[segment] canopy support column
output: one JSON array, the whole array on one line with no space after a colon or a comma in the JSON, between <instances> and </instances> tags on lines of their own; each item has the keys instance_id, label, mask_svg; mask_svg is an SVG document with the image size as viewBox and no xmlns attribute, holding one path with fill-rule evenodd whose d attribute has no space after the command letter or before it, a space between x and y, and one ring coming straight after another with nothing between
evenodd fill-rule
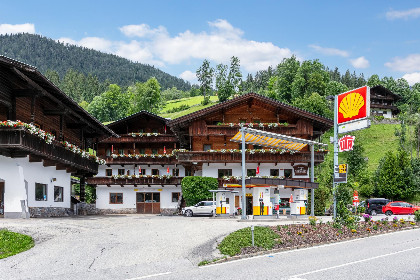
<instances>
[{"instance_id":1,"label":"canopy support column","mask_svg":"<svg viewBox=\"0 0 420 280\"><path fill-rule=\"evenodd\" d=\"M314 183L314 144L310 145L311 155L311 183ZM314 203L315 199L314 198L315 194L314 192L314 188L312 188L311 191L311 216L315 216L314 211Z\"/></svg>"},{"instance_id":2,"label":"canopy support column","mask_svg":"<svg viewBox=\"0 0 420 280\"><path fill-rule=\"evenodd\" d=\"M242 214L241 219L244 220L246 219L246 188L245 181L246 177L245 176L246 168L245 163L246 165L245 158L245 132L243 127L239 130L241 131L242 149Z\"/></svg>"}]
</instances>

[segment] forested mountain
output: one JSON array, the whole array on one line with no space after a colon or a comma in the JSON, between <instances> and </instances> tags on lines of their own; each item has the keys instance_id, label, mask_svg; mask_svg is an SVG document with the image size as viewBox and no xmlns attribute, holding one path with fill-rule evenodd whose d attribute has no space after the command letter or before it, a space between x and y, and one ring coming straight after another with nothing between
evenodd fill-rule
<instances>
[{"instance_id":1,"label":"forested mountain","mask_svg":"<svg viewBox=\"0 0 420 280\"><path fill-rule=\"evenodd\" d=\"M191 87L189 83L179 78L170 75L152 66L139 63L135 63L121 57L82 47L61 43L39 35L29 34L17 34L13 35L0 35L0 54L37 67L43 74L48 70L55 70L62 79L66 73L70 68L87 76L89 74L97 77L101 83L106 80L110 83L117 84L121 86L128 86L136 82L146 82L149 78L154 77L158 80L163 89L175 87L182 90L189 90Z\"/></svg>"}]
</instances>

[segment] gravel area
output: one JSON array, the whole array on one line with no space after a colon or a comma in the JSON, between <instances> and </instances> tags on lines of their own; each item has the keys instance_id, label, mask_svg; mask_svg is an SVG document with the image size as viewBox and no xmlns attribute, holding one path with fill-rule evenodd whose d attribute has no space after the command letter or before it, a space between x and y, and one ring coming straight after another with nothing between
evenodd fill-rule
<instances>
[{"instance_id":1,"label":"gravel area","mask_svg":"<svg viewBox=\"0 0 420 280\"><path fill-rule=\"evenodd\" d=\"M190 218L179 216L172 217L147 215L110 215L39 219L0 219L0 228L6 228L12 231L27 234L33 237L35 241L35 247L23 253L4 259L0 260L0 279L127 279L169 271L183 270L195 267L200 261L220 257L216 246L226 235L234 231L252 225L265 225L274 226L278 224L306 223L308 219L256 220L244 222L239 222L234 219L216 219L205 217L194 217ZM332 218L325 217L324 222Z\"/></svg>"}]
</instances>

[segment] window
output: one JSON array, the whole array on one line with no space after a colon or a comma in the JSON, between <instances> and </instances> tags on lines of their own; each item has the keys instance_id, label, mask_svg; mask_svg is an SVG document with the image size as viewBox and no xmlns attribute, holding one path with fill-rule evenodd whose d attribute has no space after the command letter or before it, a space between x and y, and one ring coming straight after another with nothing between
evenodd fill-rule
<instances>
[{"instance_id":1,"label":"window","mask_svg":"<svg viewBox=\"0 0 420 280\"><path fill-rule=\"evenodd\" d=\"M130 175L130 170L127 170L127 171L126 175Z\"/></svg>"},{"instance_id":2,"label":"window","mask_svg":"<svg viewBox=\"0 0 420 280\"><path fill-rule=\"evenodd\" d=\"M145 193L145 202L147 203L149 203L154 202L152 203L160 202L160 193Z\"/></svg>"},{"instance_id":3,"label":"window","mask_svg":"<svg viewBox=\"0 0 420 280\"><path fill-rule=\"evenodd\" d=\"M224 176L232 176L232 169L218 169L218 178L222 178Z\"/></svg>"},{"instance_id":4,"label":"window","mask_svg":"<svg viewBox=\"0 0 420 280\"><path fill-rule=\"evenodd\" d=\"M106 176L112 176L112 169L106 169L105 172Z\"/></svg>"},{"instance_id":5,"label":"window","mask_svg":"<svg viewBox=\"0 0 420 280\"><path fill-rule=\"evenodd\" d=\"M186 168L185 171L185 176L192 176L192 174L193 174L191 169L190 168Z\"/></svg>"},{"instance_id":6,"label":"window","mask_svg":"<svg viewBox=\"0 0 420 280\"><path fill-rule=\"evenodd\" d=\"M218 125L220 123L224 123L222 121L218 120L214 121L212 121L213 126L214 125Z\"/></svg>"},{"instance_id":7,"label":"window","mask_svg":"<svg viewBox=\"0 0 420 280\"><path fill-rule=\"evenodd\" d=\"M172 202L178 202L180 195L180 193L172 193Z\"/></svg>"},{"instance_id":8,"label":"window","mask_svg":"<svg viewBox=\"0 0 420 280\"><path fill-rule=\"evenodd\" d=\"M246 123L247 122L246 119L239 119L239 123Z\"/></svg>"},{"instance_id":9,"label":"window","mask_svg":"<svg viewBox=\"0 0 420 280\"><path fill-rule=\"evenodd\" d=\"M255 119L254 118L253 123L257 123L257 124L261 123L261 120L257 119Z\"/></svg>"},{"instance_id":10,"label":"window","mask_svg":"<svg viewBox=\"0 0 420 280\"><path fill-rule=\"evenodd\" d=\"M227 204L231 203L230 202L229 198L226 198L225 203Z\"/></svg>"},{"instance_id":11,"label":"window","mask_svg":"<svg viewBox=\"0 0 420 280\"><path fill-rule=\"evenodd\" d=\"M204 144L203 147L203 151L208 151L212 149L211 144Z\"/></svg>"},{"instance_id":12,"label":"window","mask_svg":"<svg viewBox=\"0 0 420 280\"><path fill-rule=\"evenodd\" d=\"M270 176L277 176L278 178L279 174L279 169L270 169Z\"/></svg>"},{"instance_id":13,"label":"window","mask_svg":"<svg viewBox=\"0 0 420 280\"><path fill-rule=\"evenodd\" d=\"M139 151L140 154L145 154L145 149L144 148L140 148Z\"/></svg>"},{"instance_id":14,"label":"window","mask_svg":"<svg viewBox=\"0 0 420 280\"><path fill-rule=\"evenodd\" d=\"M146 175L146 169L140 169L139 171L139 175Z\"/></svg>"},{"instance_id":15,"label":"window","mask_svg":"<svg viewBox=\"0 0 420 280\"><path fill-rule=\"evenodd\" d=\"M107 148L106 151L106 157L110 157L111 155L111 149Z\"/></svg>"},{"instance_id":16,"label":"window","mask_svg":"<svg viewBox=\"0 0 420 280\"><path fill-rule=\"evenodd\" d=\"M287 178L292 178L292 173L293 175L292 170L293 169L284 169L284 177Z\"/></svg>"},{"instance_id":17,"label":"window","mask_svg":"<svg viewBox=\"0 0 420 280\"><path fill-rule=\"evenodd\" d=\"M152 129L152 133L158 133L158 129L154 128L156 129Z\"/></svg>"},{"instance_id":18,"label":"window","mask_svg":"<svg viewBox=\"0 0 420 280\"><path fill-rule=\"evenodd\" d=\"M125 175L125 169L118 169L118 175Z\"/></svg>"},{"instance_id":19,"label":"window","mask_svg":"<svg viewBox=\"0 0 420 280\"><path fill-rule=\"evenodd\" d=\"M178 178L179 174L179 169L172 169L172 176L177 176Z\"/></svg>"},{"instance_id":20,"label":"window","mask_svg":"<svg viewBox=\"0 0 420 280\"><path fill-rule=\"evenodd\" d=\"M54 187L54 202L63 202L63 187L55 186Z\"/></svg>"},{"instance_id":21,"label":"window","mask_svg":"<svg viewBox=\"0 0 420 280\"><path fill-rule=\"evenodd\" d=\"M110 202L108 203L113 204L123 204L123 193L110 193Z\"/></svg>"},{"instance_id":22,"label":"window","mask_svg":"<svg viewBox=\"0 0 420 280\"><path fill-rule=\"evenodd\" d=\"M258 145L254 145L254 149L262 149L262 146Z\"/></svg>"},{"instance_id":23,"label":"window","mask_svg":"<svg viewBox=\"0 0 420 280\"><path fill-rule=\"evenodd\" d=\"M140 133L144 133L144 129L143 128L139 128L141 129L138 129L139 134Z\"/></svg>"},{"instance_id":24,"label":"window","mask_svg":"<svg viewBox=\"0 0 420 280\"><path fill-rule=\"evenodd\" d=\"M124 149L118 149L120 155L124 155Z\"/></svg>"},{"instance_id":25,"label":"window","mask_svg":"<svg viewBox=\"0 0 420 280\"><path fill-rule=\"evenodd\" d=\"M247 176L250 177L255 177L256 175L256 169L247 169Z\"/></svg>"},{"instance_id":26,"label":"window","mask_svg":"<svg viewBox=\"0 0 420 280\"><path fill-rule=\"evenodd\" d=\"M35 200L38 201L47 201L47 185L45 184L35 183Z\"/></svg>"},{"instance_id":27,"label":"window","mask_svg":"<svg viewBox=\"0 0 420 280\"><path fill-rule=\"evenodd\" d=\"M152 175L159 175L159 169L152 169Z\"/></svg>"},{"instance_id":28,"label":"window","mask_svg":"<svg viewBox=\"0 0 420 280\"><path fill-rule=\"evenodd\" d=\"M158 154L158 149L152 149L152 154Z\"/></svg>"}]
</instances>

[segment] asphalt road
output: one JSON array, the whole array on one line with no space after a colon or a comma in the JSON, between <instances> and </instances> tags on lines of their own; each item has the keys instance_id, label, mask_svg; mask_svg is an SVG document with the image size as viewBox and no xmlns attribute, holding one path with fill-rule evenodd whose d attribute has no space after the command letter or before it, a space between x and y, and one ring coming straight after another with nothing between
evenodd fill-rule
<instances>
[{"instance_id":1,"label":"asphalt road","mask_svg":"<svg viewBox=\"0 0 420 280\"><path fill-rule=\"evenodd\" d=\"M212 219L205 217L168 217L141 215L117 215L113 216L91 216L85 217L19 220L0 219L0 227L31 235L35 240L35 247L20 254L0 260L0 279L117 279L299 279L358 279L420 279L420 230L412 230L331 245L285 252L277 254L204 267L196 266L200 261L220 257L215 245L229 233L241 228L252 225L272 225L306 221L290 220L238 222L233 219ZM331 219L327 216L324 221ZM385 217L375 216L379 219Z\"/></svg>"}]
</instances>

